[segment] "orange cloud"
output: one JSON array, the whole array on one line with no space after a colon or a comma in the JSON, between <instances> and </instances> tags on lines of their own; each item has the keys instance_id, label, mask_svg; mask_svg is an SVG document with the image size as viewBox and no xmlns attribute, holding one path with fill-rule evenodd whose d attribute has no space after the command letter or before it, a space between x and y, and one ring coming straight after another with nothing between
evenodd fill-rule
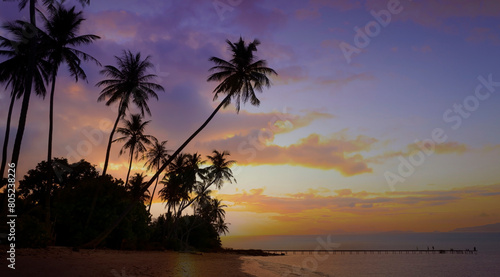
<instances>
[{"instance_id":1,"label":"orange cloud","mask_svg":"<svg viewBox=\"0 0 500 277\"><path fill-rule=\"evenodd\" d=\"M334 195L327 189L309 190L303 193L291 194L284 196L265 196L263 188L235 194L223 194L217 196L231 203L227 213L240 212L259 214L258 218L268 215L269 225L258 232L253 229L253 233L270 234L286 234L286 230L293 228L294 234L315 234L341 229L347 231L384 231L397 230L430 231L449 231L467 225L471 226L492 223L500 221L500 216L496 211L497 203L500 197L500 184L478 186L436 191L405 191L378 193L365 192L354 193L349 189L336 190ZM489 216L479 216L485 214Z\"/></svg>"},{"instance_id":2,"label":"orange cloud","mask_svg":"<svg viewBox=\"0 0 500 277\"><path fill-rule=\"evenodd\" d=\"M326 113L319 111L305 111L301 114L295 114L285 111L279 111L263 113L252 113L242 110L236 117L233 110L226 110L220 112L217 116L217 120L208 128L203 131L203 139L208 142L215 140L226 139L235 136L236 133L239 136L246 136L251 133L256 131L263 130L269 131L272 135L277 134L289 133L290 132L306 126L317 120L335 118L332 114Z\"/></svg>"},{"instance_id":3,"label":"orange cloud","mask_svg":"<svg viewBox=\"0 0 500 277\"><path fill-rule=\"evenodd\" d=\"M443 143L435 144L434 149L434 153L439 154L446 154L455 153L462 154L468 150L470 149L464 144L456 142L447 142ZM408 150L409 151L403 155L409 155L414 152L417 151L421 151L420 147L415 144L411 144L407 146Z\"/></svg>"},{"instance_id":4,"label":"orange cloud","mask_svg":"<svg viewBox=\"0 0 500 277\"><path fill-rule=\"evenodd\" d=\"M253 132L246 136L236 136L226 139L209 142L202 145L207 149L226 149L231 151L232 158L236 160L239 165L260 165L267 164L271 165L284 164L310 167L328 170L333 169L338 171L345 176L350 176L370 172L372 171L364 160L363 156L358 152L369 150L372 144L376 142L376 139L361 135L353 139L347 138L342 132L329 137L324 137L314 133L300 140L296 143L285 147L270 144L273 140L273 134L265 131L260 130Z\"/></svg>"}]
</instances>

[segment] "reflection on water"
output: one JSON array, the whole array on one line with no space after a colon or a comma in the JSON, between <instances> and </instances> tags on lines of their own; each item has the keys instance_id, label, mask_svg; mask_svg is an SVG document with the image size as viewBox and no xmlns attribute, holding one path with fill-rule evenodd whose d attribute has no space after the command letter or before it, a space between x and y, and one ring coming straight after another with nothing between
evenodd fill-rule
<instances>
[{"instance_id":1,"label":"reflection on water","mask_svg":"<svg viewBox=\"0 0 500 277\"><path fill-rule=\"evenodd\" d=\"M244 263L244 272L251 273L256 271L253 267L257 266L266 271L274 274L268 276L308 276L312 277L323 276L500 276L500 254L491 254L467 254L358 254L336 255L330 254L328 258L315 264L305 262L315 257L309 254L292 254L284 256L252 257L241 258L250 262Z\"/></svg>"},{"instance_id":2,"label":"reflection on water","mask_svg":"<svg viewBox=\"0 0 500 277\"><path fill-rule=\"evenodd\" d=\"M186 253L180 253L177 257L176 261L174 262L175 266L175 277L185 277L198 276L197 273L196 265L193 257L192 254Z\"/></svg>"}]
</instances>

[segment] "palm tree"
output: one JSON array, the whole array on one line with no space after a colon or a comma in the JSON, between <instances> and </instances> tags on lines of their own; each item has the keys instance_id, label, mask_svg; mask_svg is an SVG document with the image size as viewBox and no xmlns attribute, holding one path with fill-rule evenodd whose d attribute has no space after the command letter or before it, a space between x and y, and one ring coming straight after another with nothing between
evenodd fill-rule
<instances>
[{"instance_id":1,"label":"palm tree","mask_svg":"<svg viewBox=\"0 0 500 277\"><path fill-rule=\"evenodd\" d=\"M225 218L225 210L222 208L226 208L228 206L222 204L222 200L216 199L216 198L211 200L211 210L210 217L213 223L214 222L223 222Z\"/></svg>"},{"instance_id":2,"label":"palm tree","mask_svg":"<svg viewBox=\"0 0 500 277\"><path fill-rule=\"evenodd\" d=\"M168 141L162 141L161 143L154 137L152 137L152 146L146 153L143 158L146 159L145 165L148 171L154 169L158 170L161 165L166 162L168 155L169 150L167 150L165 146ZM158 184L159 178L157 178L151 197L148 209L148 214L150 211L155 192Z\"/></svg>"},{"instance_id":3,"label":"palm tree","mask_svg":"<svg viewBox=\"0 0 500 277\"><path fill-rule=\"evenodd\" d=\"M16 164L19 156L21 142L25 124L31 90L34 84L35 93L44 97L46 93L45 82L47 81L50 68L50 64L44 59L46 54L45 50L40 45L35 53L31 53L32 44L40 44L39 36L33 34L30 23L18 20L18 21L7 23L2 27L15 37L11 40L0 35L0 45L3 49L0 52L0 56L5 56L8 58L4 62L0 63L0 82L5 82L7 87L11 86L11 100L7 119L7 123L2 156L2 162L0 170L0 178L3 177L7 158L7 151L10 128L10 124L14 100L23 97L21 114L12 157L12 162ZM35 33L41 33L38 29ZM29 70L32 66L35 70Z\"/></svg>"},{"instance_id":4,"label":"palm tree","mask_svg":"<svg viewBox=\"0 0 500 277\"><path fill-rule=\"evenodd\" d=\"M200 182L198 181L205 179L204 174L205 170L199 167L205 162L201 159L201 155L196 154L179 154L169 167L169 172L167 173L162 181L164 188L160 192L161 198L165 201L167 201L167 207L174 210L173 214L175 218L180 218L182 214L182 211L194 201L191 197L191 193L197 188Z\"/></svg>"},{"instance_id":5,"label":"palm tree","mask_svg":"<svg viewBox=\"0 0 500 277\"><path fill-rule=\"evenodd\" d=\"M127 150L129 150L130 156L130 162L125 184L126 187L128 183L129 176L134 158L137 159L139 155L146 151L146 145L150 145L152 136L144 134L145 128L150 122L149 120L143 122L140 114L132 114L130 120L124 119L124 123L125 127L121 127L117 129L117 132L125 136L116 139L112 142L122 141L126 141L124 145L120 151L120 155L124 153Z\"/></svg>"},{"instance_id":6,"label":"palm tree","mask_svg":"<svg viewBox=\"0 0 500 277\"><path fill-rule=\"evenodd\" d=\"M150 180L145 188L149 188L154 181L168 165L189 143L199 133L204 129L220 109L227 106L231 103L231 99L235 99L237 112L239 112L241 102L245 103L250 99L251 105L259 105L260 101L255 94L255 90L261 92L264 87L270 87L271 82L267 76L272 74L277 75L275 71L267 66L266 60L259 60L255 61L256 57L252 53L256 51L260 41L256 39L247 45L244 40L240 37L239 41L235 43L226 40L229 49L232 53L232 59L228 61L215 57L208 59L217 64L208 71L217 71L208 77L207 81L218 81L222 82L214 89L214 100L218 99L219 94L226 94L225 98L217 107L208 118L171 156L162 166Z\"/></svg>"},{"instance_id":7,"label":"palm tree","mask_svg":"<svg viewBox=\"0 0 500 277\"><path fill-rule=\"evenodd\" d=\"M176 206L180 203L183 198L189 197L189 190L190 192L189 184L183 174L184 169L186 166L187 154L179 154L169 166L169 171L163 178L161 182L164 186L159 192L161 199L167 202L168 212L169 214L171 209L173 210L173 215L176 216L177 214L176 210Z\"/></svg>"},{"instance_id":8,"label":"palm tree","mask_svg":"<svg viewBox=\"0 0 500 277\"><path fill-rule=\"evenodd\" d=\"M17 65L11 60L10 60L0 63L0 82L6 82L5 90L11 85L11 101L10 101L8 113L2 153L2 158L0 168L0 189L4 184L2 178L3 178L4 172L6 166L7 156L7 151L10 132L10 125L12 113L13 108L15 100L21 98L24 91L22 87L23 83L19 76L16 72Z\"/></svg>"},{"instance_id":9,"label":"palm tree","mask_svg":"<svg viewBox=\"0 0 500 277\"><path fill-rule=\"evenodd\" d=\"M195 202L198 202L199 204L203 204L203 198L207 198L210 191L209 188L213 185L215 185L217 189L220 189L225 181L232 183L233 181L236 182L230 168L236 161L232 160L228 160L225 158L231 154L227 151L220 152L216 150L213 150L213 156L206 156L212 165L211 165L204 169L203 173L205 173L199 177L204 181L197 187L196 197L192 198L189 202L185 203L180 209L181 212Z\"/></svg>"},{"instance_id":10,"label":"palm tree","mask_svg":"<svg viewBox=\"0 0 500 277\"><path fill-rule=\"evenodd\" d=\"M224 222L225 218L225 210L223 209L228 206L222 204L222 200L216 199L217 198L204 197L202 201L197 205L196 212L206 221L213 225L218 233L223 233L225 234L228 230L228 225Z\"/></svg>"},{"instance_id":11,"label":"palm tree","mask_svg":"<svg viewBox=\"0 0 500 277\"><path fill-rule=\"evenodd\" d=\"M87 61L94 61L97 65L101 65L96 59L89 55L72 47L81 45L90 44L95 40L101 37L94 35L84 35L78 36L77 33L84 19L81 12L75 12L75 6L68 10L63 7L59 2L55 5L50 5L48 9L50 14L48 19L42 14L43 19L46 32L44 38L48 44L49 53L48 54L49 61L52 65L51 80L50 106L49 111L49 127L48 150L47 159L49 168L51 168L52 152L53 128L54 94L57 75L59 68L62 63L67 63L70 74L74 77L76 82L81 78L85 81L87 76L80 65L82 60Z\"/></svg>"},{"instance_id":12,"label":"palm tree","mask_svg":"<svg viewBox=\"0 0 500 277\"><path fill-rule=\"evenodd\" d=\"M24 69L23 75L25 76L24 81L24 89L22 105L19 120L17 131L14 144L11 162L17 164L19 158L26 122L33 81L37 78L37 63L40 53L44 53L40 49L38 40L40 31L36 25L36 15L35 13L37 0L20 0L18 5L20 10L24 9L29 1L29 8L30 22L23 22L23 39L18 41L17 48L21 45L26 46L27 50L26 52L28 57L26 66ZM56 1L53 0L44 0L43 3L50 6ZM78 0L83 6L89 3L89 0Z\"/></svg>"},{"instance_id":13,"label":"palm tree","mask_svg":"<svg viewBox=\"0 0 500 277\"><path fill-rule=\"evenodd\" d=\"M227 235L225 234L229 233L229 227L230 223L227 223L223 221L220 221L216 223L215 222L214 227L218 234L222 234Z\"/></svg>"},{"instance_id":14,"label":"palm tree","mask_svg":"<svg viewBox=\"0 0 500 277\"><path fill-rule=\"evenodd\" d=\"M24 9L28 3L29 1L29 7L30 21L33 26L36 26L36 15L35 17L36 6L37 0L19 0L19 2L18 6L20 10ZM54 4L55 0L43 0L43 4L49 6ZM80 4L83 6L90 4L90 0L79 0Z\"/></svg>"},{"instance_id":15,"label":"palm tree","mask_svg":"<svg viewBox=\"0 0 500 277\"><path fill-rule=\"evenodd\" d=\"M106 100L106 106L118 102L118 114L109 138L103 170L103 177L107 171L111 145L113 141L113 136L118 124L119 120L124 117L131 101L139 107L143 116L145 111L151 115L147 102L150 96L159 99L154 90L165 91L161 85L151 82L149 82L157 76L153 74L147 74L147 70L154 65L149 61L150 57L149 55L142 61L140 52L134 55L129 51L124 51L122 57L115 56L118 64L118 68L114 66L107 65L100 73L110 78L98 82L96 86L105 86L98 99L99 102Z\"/></svg>"},{"instance_id":16,"label":"palm tree","mask_svg":"<svg viewBox=\"0 0 500 277\"><path fill-rule=\"evenodd\" d=\"M220 109L230 104L231 99L235 100L238 113L241 102L245 103L250 99L251 105L259 105L260 102L255 95L255 90L262 91L264 87L270 87L270 81L268 75L277 74L274 70L268 67L266 60L257 60L253 53L257 51L257 47L261 42L256 39L247 45L244 40L240 37L239 41L235 43L226 40L233 58L229 61L214 57L208 59L216 64L210 71L217 71L208 77L208 81L218 81L222 82L214 89L214 101L220 94L226 94L226 96L204 123L180 146L160 168L149 181L143 190L147 190L161 173L172 161L208 124ZM127 208L113 224L95 239L84 246L94 246L102 242L133 208L130 204Z\"/></svg>"},{"instance_id":17,"label":"palm tree","mask_svg":"<svg viewBox=\"0 0 500 277\"><path fill-rule=\"evenodd\" d=\"M209 172L208 177L211 181L210 185L215 183L216 188L220 189L225 181L232 183L233 181L236 182L232 173L231 166L237 162L233 160L227 160L225 156L230 156L229 151L220 152L216 150L213 150L213 156L207 156L212 165L207 168L208 172Z\"/></svg>"},{"instance_id":18,"label":"palm tree","mask_svg":"<svg viewBox=\"0 0 500 277\"><path fill-rule=\"evenodd\" d=\"M149 191L142 192L142 188L147 182L144 180L146 176L145 176L141 173L136 173L135 175L131 177L129 185L127 186L127 190L131 193L133 197L137 197L139 198L142 203L150 198Z\"/></svg>"}]
</instances>

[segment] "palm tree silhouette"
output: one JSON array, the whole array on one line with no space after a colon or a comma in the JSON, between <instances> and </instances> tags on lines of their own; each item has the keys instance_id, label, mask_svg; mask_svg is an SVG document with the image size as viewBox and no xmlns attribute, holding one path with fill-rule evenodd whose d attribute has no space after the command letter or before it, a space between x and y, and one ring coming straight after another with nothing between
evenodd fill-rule
<instances>
[{"instance_id":1,"label":"palm tree silhouette","mask_svg":"<svg viewBox=\"0 0 500 277\"><path fill-rule=\"evenodd\" d=\"M22 97L24 91L23 86L23 81L21 77L20 72L16 72L19 64L15 57L4 62L0 63L0 82L5 83L5 89L8 89L9 85L11 88L11 99L8 112L3 146L2 151L2 158L0 168L0 189L4 184L2 181L6 165L7 157L7 151L9 139L10 131L10 125L13 108L16 99L18 99ZM0 44L2 47L5 46L5 38L0 37L1 42ZM7 50L0 50L0 52L4 52ZM12 45L12 43L8 43L8 45Z\"/></svg>"},{"instance_id":2,"label":"palm tree silhouette","mask_svg":"<svg viewBox=\"0 0 500 277\"><path fill-rule=\"evenodd\" d=\"M127 186L132 165L134 157L136 159L140 156L138 155L143 153L147 150L145 145L150 145L152 136L150 135L145 135L144 132L146 127L150 122L149 120L143 122L141 114L132 114L130 120L124 119L124 123L125 127L121 127L117 129L117 132L125 136L116 139L112 142L126 141L124 145L120 151L120 155L128 150L130 155L130 162L125 184Z\"/></svg>"},{"instance_id":3,"label":"palm tree silhouette","mask_svg":"<svg viewBox=\"0 0 500 277\"><path fill-rule=\"evenodd\" d=\"M45 83L48 79L50 68L50 63L45 60L46 51L39 46L37 52L31 53L32 44L40 44L39 36L34 34L31 23L18 20L18 21L6 23L3 27L15 38L9 39L0 35L0 47L4 48L0 51L0 55L8 58L0 64L0 82L6 83L6 87L11 86L11 100L8 113L6 130L2 155L2 162L0 170L0 178L2 178L5 170L7 155L8 140L10 131L10 124L13 106L15 99L23 98L21 111L12 158L12 162L16 164L19 156L20 144L24 130L24 125L26 118L31 91L34 83L34 89L36 94L40 96L45 97L46 92ZM37 29L36 33L39 34L40 30ZM29 69L33 66L34 70Z\"/></svg>"},{"instance_id":4,"label":"palm tree silhouette","mask_svg":"<svg viewBox=\"0 0 500 277\"><path fill-rule=\"evenodd\" d=\"M129 51L123 51L122 57L115 56L118 67L107 65L100 73L110 78L96 83L97 86L105 86L98 99L99 102L106 100L106 106L118 101L118 114L109 138L103 170L103 176L106 175L113 136L117 127L119 120L125 116L126 111L129 107L131 100L141 110L141 114L144 115L144 111L151 115L147 102L151 96L158 99L155 90L165 91L161 85L151 82L149 82L157 76L153 74L147 74L147 70L154 65L149 61L150 57L149 55L142 61L140 52L134 55Z\"/></svg>"},{"instance_id":5,"label":"palm tree silhouette","mask_svg":"<svg viewBox=\"0 0 500 277\"><path fill-rule=\"evenodd\" d=\"M31 93L33 81L36 79L37 64L38 58L42 52L40 48L39 39L40 30L36 27L36 6L37 0L20 0L18 5L20 10L24 9L29 2L29 8L30 22L23 22L23 39L18 41L21 43L16 46L22 45L27 47L27 51L28 61L24 70L23 75L25 76L24 81L25 83L23 87L24 91L18 126L13 149L11 162L17 164L19 159L20 151L25 128ZM43 3L49 6L53 4L56 0L44 0ZM89 3L89 0L78 0L83 6Z\"/></svg>"},{"instance_id":6,"label":"palm tree silhouette","mask_svg":"<svg viewBox=\"0 0 500 277\"><path fill-rule=\"evenodd\" d=\"M228 232L229 234L229 227L230 223L227 223L223 221L219 221L214 224L215 230L220 234L224 234L225 236Z\"/></svg>"},{"instance_id":7,"label":"palm tree silhouette","mask_svg":"<svg viewBox=\"0 0 500 277\"><path fill-rule=\"evenodd\" d=\"M29 7L30 21L33 26L36 26L36 18L35 14L36 8L36 4L39 0L19 0L19 2L18 6L20 10L24 9L29 2ZM43 0L43 4L49 6L53 5L56 1L54 0ZM90 0L79 0L80 4L83 6L90 4Z\"/></svg>"},{"instance_id":8,"label":"palm tree silhouette","mask_svg":"<svg viewBox=\"0 0 500 277\"><path fill-rule=\"evenodd\" d=\"M7 89L10 84L12 84L11 96L11 100L9 106L7 118L6 128L4 137L4 141L2 151L2 158L0 168L0 189L8 182L3 183L3 177L6 165L7 157L7 153L10 131L10 125L12 113L13 108L15 100L22 97L22 89L16 89L14 84L10 81L5 81L1 75L0 78L0 82L7 82L5 89ZM0 71L2 71L2 64L0 64Z\"/></svg>"},{"instance_id":9,"label":"palm tree silhouette","mask_svg":"<svg viewBox=\"0 0 500 277\"><path fill-rule=\"evenodd\" d=\"M51 79L50 106L49 111L49 127L48 150L47 159L49 168L51 168L52 152L53 128L54 94L57 75L59 68L62 63L67 63L70 73L74 78L77 83L79 77L85 81L87 77L80 65L82 60L87 61L94 61L97 65L101 65L96 59L89 55L71 47L88 44L101 37L94 35L84 35L78 36L77 33L84 19L81 12L75 12L75 6L68 10L63 7L59 2L54 5L50 5L48 9L49 15L48 20L42 13L42 17L46 33L43 38L48 45L49 52L48 55L49 62L52 64Z\"/></svg>"},{"instance_id":10,"label":"palm tree silhouette","mask_svg":"<svg viewBox=\"0 0 500 277\"><path fill-rule=\"evenodd\" d=\"M200 199L202 200L197 204L196 212L206 221L211 223L219 234L222 233L226 234L228 231L228 225L224 222L225 218L225 210L223 209L228 206L222 204L222 200L215 198L210 198L208 195Z\"/></svg>"},{"instance_id":11,"label":"palm tree silhouette","mask_svg":"<svg viewBox=\"0 0 500 277\"><path fill-rule=\"evenodd\" d=\"M204 174L205 170L200 167L204 162L199 154L179 154L169 166L169 171L161 182L165 186L159 192L162 199L167 202L167 206L169 211L172 209L175 218L180 218L182 212L193 200L191 197L191 193L196 189L200 179L204 179Z\"/></svg>"},{"instance_id":12,"label":"palm tree silhouette","mask_svg":"<svg viewBox=\"0 0 500 277\"><path fill-rule=\"evenodd\" d=\"M214 99L217 99L219 94L226 94L226 96L204 123L178 148L151 178L148 183L143 189L146 191L161 173L172 161L208 124L220 109L230 104L231 99L235 99L237 112L239 111L240 103L245 103L250 99L251 105L259 105L260 102L255 94L255 90L260 92L265 87L270 87L271 84L268 75L277 74L274 70L268 67L266 60L259 60L255 61L256 57L252 53L256 51L260 41L256 39L247 45L244 40L240 37L239 41L235 43L226 40L229 49L232 53L232 59L229 61L214 57L210 58L216 65L209 70L216 72L209 76L208 81L222 81L214 90ZM134 205L129 205L125 211L102 233L97 237L88 243L84 245L94 247L104 240L132 209Z\"/></svg>"},{"instance_id":13,"label":"palm tree silhouette","mask_svg":"<svg viewBox=\"0 0 500 277\"><path fill-rule=\"evenodd\" d=\"M247 45L241 37L235 44L226 39L226 41L232 54L232 59L228 61L215 57L208 59L217 65L213 67L208 71L217 71L208 77L207 81L222 81L214 90L214 101L218 98L219 94L226 94L226 96L204 123L182 144L162 166L148 183L148 187L178 154L185 148L194 137L205 128L219 110L223 107L225 107L231 103L231 99L235 99L237 112L239 112L241 102L245 103L250 99L252 106L261 104L255 94L255 90L262 92L263 87L270 87L270 81L267 76L273 74L278 75L273 69L267 67L267 62L264 60L255 60L253 52L257 51L257 47L261 42L256 39Z\"/></svg>"},{"instance_id":14,"label":"palm tree silhouette","mask_svg":"<svg viewBox=\"0 0 500 277\"><path fill-rule=\"evenodd\" d=\"M141 173L136 173L135 175L130 178L130 180L129 184L126 188L132 195L133 197L137 197L139 198L142 203L150 198L149 191L142 191L142 187L148 182L145 182L145 176Z\"/></svg>"},{"instance_id":15,"label":"palm tree silhouette","mask_svg":"<svg viewBox=\"0 0 500 277\"><path fill-rule=\"evenodd\" d=\"M215 184L216 188L220 189L225 181L232 183L233 181L236 182L232 173L231 166L237 162L233 160L227 160L225 156L230 156L229 151L220 152L214 149L211 156L207 156L212 165L207 168L208 172L208 177L210 181L210 185Z\"/></svg>"},{"instance_id":16,"label":"palm tree silhouette","mask_svg":"<svg viewBox=\"0 0 500 277\"><path fill-rule=\"evenodd\" d=\"M230 168L236 161L232 160L228 160L225 158L231 154L227 151L220 152L214 149L211 156L206 156L210 162L212 164L203 170L203 176L200 176L200 179L204 182L200 182L196 190L197 190L196 197L193 198L188 202L181 206L178 210L181 212L192 204L196 202L200 203L204 203L202 198L207 198L210 192L209 188L213 185L218 189L220 189L225 181L232 183L233 181L236 182Z\"/></svg>"},{"instance_id":17,"label":"palm tree silhouette","mask_svg":"<svg viewBox=\"0 0 500 277\"><path fill-rule=\"evenodd\" d=\"M165 146L168 141L162 141L161 143L154 137L152 137L152 146L146 153L143 158L146 159L145 165L148 171L154 169L158 170L161 165L166 162L168 155L169 150L167 150ZM148 214L150 211L155 192L158 184L159 178L157 178L151 197L148 209Z\"/></svg>"}]
</instances>

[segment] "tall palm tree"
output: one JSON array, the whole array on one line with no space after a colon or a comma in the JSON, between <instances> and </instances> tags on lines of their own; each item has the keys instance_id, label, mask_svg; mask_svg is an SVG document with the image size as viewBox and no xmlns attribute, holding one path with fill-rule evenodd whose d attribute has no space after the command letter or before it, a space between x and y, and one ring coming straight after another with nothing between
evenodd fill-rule
<instances>
[{"instance_id":1,"label":"tall palm tree","mask_svg":"<svg viewBox=\"0 0 500 277\"><path fill-rule=\"evenodd\" d=\"M216 64L209 70L216 72L209 76L208 81L218 81L222 82L214 89L214 101L221 94L226 94L226 96L204 123L181 145L159 169L144 188L146 191L169 164L208 124L220 109L230 104L231 99L234 99L238 113L241 102L245 103L250 99L251 105L258 105L260 102L255 94L255 90L260 92L265 87L270 87L270 81L268 75L277 74L274 70L268 67L266 60L257 60L253 53L256 51L260 41L256 39L252 42L248 44L240 37L239 41L235 43L226 40L229 49L232 53L232 59L229 61L214 57L209 59ZM101 234L96 238L84 246L94 246L102 242L133 208L133 205L129 205L125 211Z\"/></svg>"},{"instance_id":2,"label":"tall palm tree","mask_svg":"<svg viewBox=\"0 0 500 277\"><path fill-rule=\"evenodd\" d=\"M0 63L0 82L6 82L5 89L8 89L9 85L11 88L11 99L8 112L7 119L6 127L2 151L2 158L0 168L0 188L4 185L2 182L3 177L7 159L7 151L9 139L10 131L10 125L13 108L15 100L21 98L23 94L24 90L22 86L23 84L22 80L16 71L17 65L11 60L10 60Z\"/></svg>"},{"instance_id":3,"label":"tall palm tree","mask_svg":"<svg viewBox=\"0 0 500 277\"><path fill-rule=\"evenodd\" d=\"M48 150L47 159L49 168L51 168L52 152L53 128L54 95L57 75L59 68L62 63L67 63L70 73L74 78L77 83L79 78L86 80L87 77L80 65L82 61L94 61L97 65L101 65L95 58L73 47L81 45L90 44L95 40L99 39L99 36L89 34L85 35L76 35L84 19L81 12L75 12L75 6L68 10L63 7L59 2L54 5L48 6L49 16L48 20L42 13L42 19L43 19L46 32L44 38L49 47L48 60L52 64L51 79L50 106L49 111L49 127Z\"/></svg>"},{"instance_id":4,"label":"tall palm tree","mask_svg":"<svg viewBox=\"0 0 500 277\"><path fill-rule=\"evenodd\" d=\"M112 142L125 141L124 145L120 151L120 155L128 150L130 155L130 161L126 179L125 186L127 186L129 177L134 157L136 159L140 156L138 155L143 153L147 150L145 145L150 145L152 136L150 135L145 135L144 132L146 127L150 122L149 120L143 122L141 114L132 114L130 120L124 119L124 123L125 127L121 127L117 129L117 132L125 136L116 139Z\"/></svg>"},{"instance_id":5,"label":"tall palm tree","mask_svg":"<svg viewBox=\"0 0 500 277\"><path fill-rule=\"evenodd\" d=\"M152 146L146 153L143 158L146 159L145 165L148 171L154 169L158 170L161 165L166 162L168 155L169 150L166 149L166 145L167 141L162 141L161 143L154 137L152 137ZM157 178L151 197L148 209L148 214L150 211L155 192L158 184L159 178Z\"/></svg>"},{"instance_id":6,"label":"tall palm tree","mask_svg":"<svg viewBox=\"0 0 500 277\"><path fill-rule=\"evenodd\" d=\"M18 5L20 10L24 9L29 2L29 8L30 22L25 22L23 35L24 39L20 40L20 44L27 46L28 63L24 69L23 75L25 76L24 81L24 90L22 104L18 126L13 149L11 162L17 165L19 158L26 122L33 81L36 77L37 65L37 58L42 51L39 46L38 39L40 32L36 25L36 6L37 0L20 0ZM55 0L43 0L43 4L49 6L55 2ZM91 0L78 0L83 5L88 4Z\"/></svg>"},{"instance_id":7,"label":"tall palm tree","mask_svg":"<svg viewBox=\"0 0 500 277\"><path fill-rule=\"evenodd\" d=\"M261 42L256 39L247 45L244 40L240 37L239 41L235 43L226 40L229 49L232 53L232 58L229 62L213 56L209 60L217 64L208 70L216 72L208 77L207 81L220 81L220 83L214 90L214 100L218 99L219 94L226 94L225 98L217 107L203 124L178 148L149 181L147 186L147 189L168 165L208 124L220 109L229 105L232 98L236 103L236 110L239 112L241 102L245 103L249 100L252 105L259 105L261 101L255 96L255 91L262 92L264 87L270 87L271 83L267 75L278 75L274 70L268 67L266 60L257 60L253 53L257 51L257 47Z\"/></svg>"},{"instance_id":8,"label":"tall palm tree","mask_svg":"<svg viewBox=\"0 0 500 277\"><path fill-rule=\"evenodd\" d=\"M44 47L39 46L37 52L31 53L32 44L40 44L39 36L34 33L30 22L18 21L6 23L3 27L13 36L13 40L0 35L0 45L3 49L0 50L0 56L4 56L8 58L0 64L0 82L6 83L6 86L10 86L12 91L7 120L7 123L2 156L2 162L0 170L0 178L3 177L7 156L7 149L10 130L10 124L13 106L15 99L23 98L20 120L16 137L12 158L12 162L17 164L20 148L20 142L24 128L30 95L33 86L37 95L44 97L46 93L45 82L47 81L50 69L50 64L45 60L46 52ZM41 33L37 28L36 34ZM30 70L31 66L35 69Z\"/></svg>"},{"instance_id":9,"label":"tall palm tree","mask_svg":"<svg viewBox=\"0 0 500 277\"><path fill-rule=\"evenodd\" d=\"M125 112L129 107L131 101L141 110L141 114L144 115L144 111L151 115L147 102L150 97L158 99L155 90L165 91L161 85L151 82L157 76L153 74L147 74L147 69L154 67L150 60L150 56L148 56L142 61L140 52L134 55L129 51L124 51L122 57L115 56L118 66L107 65L100 73L109 78L96 83L98 87L105 86L98 99L99 102L106 100L106 106L118 102L118 114L109 138L103 170L103 177L107 171L111 145L113 141L113 136L117 127L119 120L125 116Z\"/></svg>"}]
</instances>

